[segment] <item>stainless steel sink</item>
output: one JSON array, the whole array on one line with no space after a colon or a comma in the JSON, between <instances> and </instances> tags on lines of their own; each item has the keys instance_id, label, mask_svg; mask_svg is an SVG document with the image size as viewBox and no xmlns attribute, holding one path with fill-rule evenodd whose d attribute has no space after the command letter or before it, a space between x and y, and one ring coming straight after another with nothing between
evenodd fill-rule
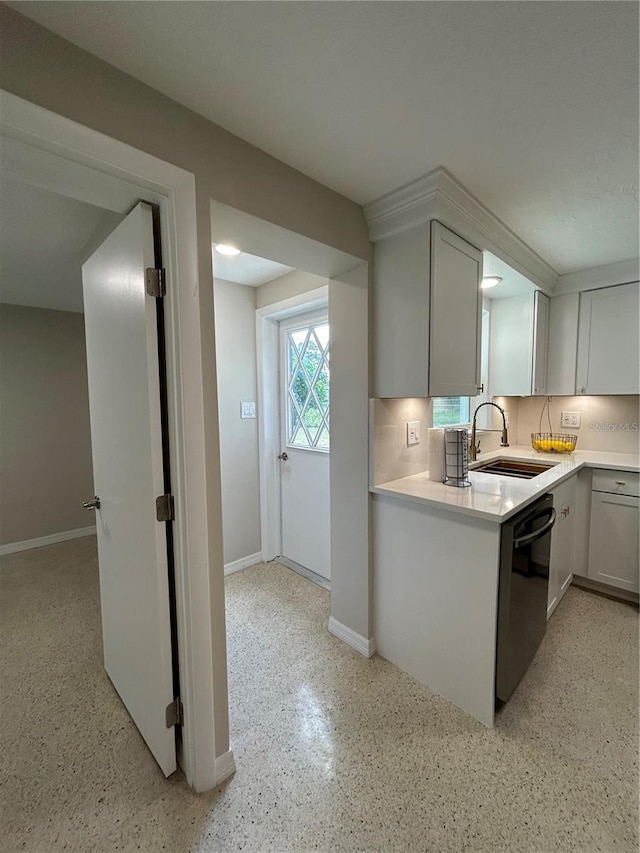
<instances>
[{"instance_id":1,"label":"stainless steel sink","mask_svg":"<svg viewBox=\"0 0 640 853\"><path fill-rule=\"evenodd\" d=\"M475 465L471 470L475 472L487 473L526 479L531 479L543 473L553 467L555 463L526 462L509 459L501 459L499 458L490 460L485 463L479 465Z\"/></svg>"}]
</instances>

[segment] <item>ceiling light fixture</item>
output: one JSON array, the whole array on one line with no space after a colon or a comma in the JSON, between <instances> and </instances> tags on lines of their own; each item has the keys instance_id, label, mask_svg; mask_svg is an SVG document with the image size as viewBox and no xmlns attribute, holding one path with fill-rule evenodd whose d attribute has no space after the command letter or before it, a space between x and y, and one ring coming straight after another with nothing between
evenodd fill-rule
<instances>
[{"instance_id":1,"label":"ceiling light fixture","mask_svg":"<svg viewBox=\"0 0 640 853\"><path fill-rule=\"evenodd\" d=\"M487 276L482 279L481 286L482 289L488 289L496 286L502 282L502 278L498 276Z\"/></svg>"},{"instance_id":2,"label":"ceiling light fixture","mask_svg":"<svg viewBox=\"0 0 640 853\"><path fill-rule=\"evenodd\" d=\"M235 256L240 254L240 250L234 246L227 244L217 244L214 249L221 254L227 256Z\"/></svg>"}]
</instances>

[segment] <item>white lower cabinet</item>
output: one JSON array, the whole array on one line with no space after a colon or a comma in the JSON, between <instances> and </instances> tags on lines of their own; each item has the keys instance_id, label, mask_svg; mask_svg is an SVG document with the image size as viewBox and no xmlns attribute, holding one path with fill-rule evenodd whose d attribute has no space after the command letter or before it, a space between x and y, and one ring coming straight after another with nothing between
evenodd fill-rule
<instances>
[{"instance_id":1,"label":"white lower cabinet","mask_svg":"<svg viewBox=\"0 0 640 853\"><path fill-rule=\"evenodd\" d=\"M574 569L575 540L575 520L577 485L577 477L574 475L560 484L552 491L556 513L556 523L552 531L549 571L549 586L548 595L547 618L553 613L571 583Z\"/></svg>"},{"instance_id":2,"label":"white lower cabinet","mask_svg":"<svg viewBox=\"0 0 640 853\"><path fill-rule=\"evenodd\" d=\"M639 535L640 499L638 495L638 475L629 472L595 471L594 475L591 508L588 579L635 593L639 592L640 570Z\"/></svg>"}]
</instances>

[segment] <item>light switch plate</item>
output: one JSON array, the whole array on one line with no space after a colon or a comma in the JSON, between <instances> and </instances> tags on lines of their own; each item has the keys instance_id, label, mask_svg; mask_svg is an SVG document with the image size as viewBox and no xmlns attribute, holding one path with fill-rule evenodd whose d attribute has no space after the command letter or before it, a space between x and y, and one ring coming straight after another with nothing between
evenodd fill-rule
<instances>
[{"instance_id":1,"label":"light switch plate","mask_svg":"<svg viewBox=\"0 0 640 853\"><path fill-rule=\"evenodd\" d=\"M256 406L255 402L241 402L241 419L256 419Z\"/></svg>"},{"instance_id":2,"label":"light switch plate","mask_svg":"<svg viewBox=\"0 0 640 853\"><path fill-rule=\"evenodd\" d=\"M573 412L563 411L561 414L561 426L567 428L579 428L581 424L581 412Z\"/></svg>"},{"instance_id":3,"label":"light switch plate","mask_svg":"<svg viewBox=\"0 0 640 853\"><path fill-rule=\"evenodd\" d=\"M407 423L407 446L415 445L420 443L420 421L412 421Z\"/></svg>"}]
</instances>

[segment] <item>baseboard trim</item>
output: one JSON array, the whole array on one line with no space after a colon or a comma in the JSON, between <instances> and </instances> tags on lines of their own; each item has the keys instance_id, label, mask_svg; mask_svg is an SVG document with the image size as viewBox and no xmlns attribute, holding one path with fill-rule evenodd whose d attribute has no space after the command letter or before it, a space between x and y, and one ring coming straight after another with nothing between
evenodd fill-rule
<instances>
[{"instance_id":1,"label":"baseboard trim","mask_svg":"<svg viewBox=\"0 0 640 853\"><path fill-rule=\"evenodd\" d=\"M0 556L46 546L95 534L96 532L96 525L70 530L18 542L0 545Z\"/></svg>"},{"instance_id":2,"label":"baseboard trim","mask_svg":"<svg viewBox=\"0 0 640 853\"><path fill-rule=\"evenodd\" d=\"M328 591L331 591L331 581L311 570L281 555L275 558L275 562L287 568Z\"/></svg>"},{"instance_id":3,"label":"baseboard trim","mask_svg":"<svg viewBox=\"0 0 640 853\"><path fill-rule=\"evenodd\" d=\"M638 607L640 602L640 594L621 588L614 587L582 576L572 575L572 585L584 590L588 591L619 602L628 603Z\"/></svg>"},{"instance_id":4,"label":"baseboard trim","mask_svg":"<svg viewBox=\"0 0 640 853\"><path fill-rule=\"evenodd\" d=\"M343 641L359 653L368 658L372 657L375 653L375 639L372 637L368 639L365 638L338 621L334 617L330 617L328 624L328 631L332 634Z\"/></svg>"},{"instance_id":5,"label":"baseboard trim","mask_svg":"<svg viewBox=\"0 0 640 853\"><path fill-rule=\"evenodd\" d=\"M236 772L236 766L233 751L229 750L221 756L215 759L215 765L216 785L220 784Z\"/></svg>"},{"instance_id":6,"label":"baseboard trim","mask_svg":"<svg viewBox=\"0 0 640 853\"><path fill-rule=\"evenodd\" d=\"M226 576L241 570L255 565L262 562L262 555L260 551L256 553L252 554L245 557L224 565L224 575Z\"/></svg>"}]
</instances>

